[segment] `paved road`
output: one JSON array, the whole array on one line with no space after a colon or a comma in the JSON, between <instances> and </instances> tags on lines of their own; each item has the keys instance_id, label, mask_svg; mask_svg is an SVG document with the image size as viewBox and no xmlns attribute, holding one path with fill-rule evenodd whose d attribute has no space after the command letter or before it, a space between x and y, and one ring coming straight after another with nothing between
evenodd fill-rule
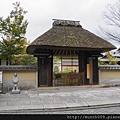
<instances>
[{"instance_id":1,"label":"paved road","mask_svg":"<svg viewBox=\"0 0 120 120\"><path fill-rule=\"evenodd\" d=\"M37 110L41 111L45 110L62 109L78 108L83 109L83 108L101 106L115 105L119 105L120 103L120 87L109 87L105 88L97 86L92 87L90 86L85 87L73 86L75 87L69 86L71 87L58 87L46 88L42 88L35 90L22 90L20 94L12 94L10 93L0 94L0 113L12 113L22 111L24 111L24 113L28 112L30 110ZM83 114L84 112L86 113L92 111L94 111L94 109L89 109L86 111L87 110L82 110ZM100 109L97 111L97 109L95 109L95 113L96 111L97 113ZM78 112L80 110L74 110ZM63 112L61 111L60 111L58 112ZM74 113L74 111L71 112Z\"/></svg>"}]
</instances>

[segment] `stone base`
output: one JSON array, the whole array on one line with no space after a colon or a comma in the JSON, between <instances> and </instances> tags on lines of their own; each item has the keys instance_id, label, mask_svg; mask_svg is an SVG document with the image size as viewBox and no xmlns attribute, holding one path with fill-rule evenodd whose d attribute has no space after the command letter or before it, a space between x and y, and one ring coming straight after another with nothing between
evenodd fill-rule
<instances>
[{"instance_id":1,"label":"stone base","mask_svg":"<svg viewBox=\"0 0 120 120\"><path fill-rule=\"evenodd\" d=\"M12 90L11 94L20 94L20 90Z\"/></svg>"}]
</instances>

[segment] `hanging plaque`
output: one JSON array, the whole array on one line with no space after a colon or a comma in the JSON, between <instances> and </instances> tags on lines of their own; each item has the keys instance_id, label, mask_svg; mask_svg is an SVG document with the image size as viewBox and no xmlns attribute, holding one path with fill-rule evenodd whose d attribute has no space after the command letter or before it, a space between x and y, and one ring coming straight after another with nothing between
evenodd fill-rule
<instances>
[{"instance_id":1,"label":"hanging plaque","mask_svg":"<svg viewBox=\"0 0 120 120\"><path fill-rule=\"evenodd\" d=\"M2 71L0 71L0 83L3 83L2 78Z\"/></svg>"}]
</instances>

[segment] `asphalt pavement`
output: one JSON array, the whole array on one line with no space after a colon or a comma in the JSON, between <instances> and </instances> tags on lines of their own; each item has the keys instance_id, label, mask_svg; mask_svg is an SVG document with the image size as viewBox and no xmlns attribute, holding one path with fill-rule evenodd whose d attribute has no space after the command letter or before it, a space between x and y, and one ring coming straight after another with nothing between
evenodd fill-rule
<instances>
[{"instance_id":1,"label":"asphalt pavement","mask_svg":"<svg viewBox=\"0 0 120 120\"><path fill-rule=\"evenodd\" d=\"M120 103L120 86L114 87L105 87L97 85L91 85L87 86L71 86L53 87L42 87L35 89L24 90L20 90L20 94L11 94L11 91L10 91L6 93L1 93L0 96L0 113L7 112L7 111L10 112L25 110L42 110L40 111L47 110L62 109L79 108L98 107L102 106L119 105Z\"/></svg>"}]
</instances>

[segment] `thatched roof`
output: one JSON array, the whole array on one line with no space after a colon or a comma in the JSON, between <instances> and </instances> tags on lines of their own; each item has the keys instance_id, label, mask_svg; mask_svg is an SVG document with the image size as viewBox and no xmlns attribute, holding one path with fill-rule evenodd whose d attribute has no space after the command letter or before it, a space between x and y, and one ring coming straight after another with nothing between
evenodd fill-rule
<instances>
[{"instance_id":1,"label":"thatched roof","mask_svg":"<svg viewBox=\"0 0 120 120\"><path fill-rule=\"evenodd\" d=\"M116 47L107 41L88 31L83 28L82 27L79 23L79 21L75 21L61 20L54 20L53 25L53 27L42 35L36 39L28 46L27 51L28 54L33 54L34 50L37 48L55 49L63 49L61 48L67 49L82 50L95 50L103 52L111 50L116 48Z\"/></svg>"}]
</instances>

